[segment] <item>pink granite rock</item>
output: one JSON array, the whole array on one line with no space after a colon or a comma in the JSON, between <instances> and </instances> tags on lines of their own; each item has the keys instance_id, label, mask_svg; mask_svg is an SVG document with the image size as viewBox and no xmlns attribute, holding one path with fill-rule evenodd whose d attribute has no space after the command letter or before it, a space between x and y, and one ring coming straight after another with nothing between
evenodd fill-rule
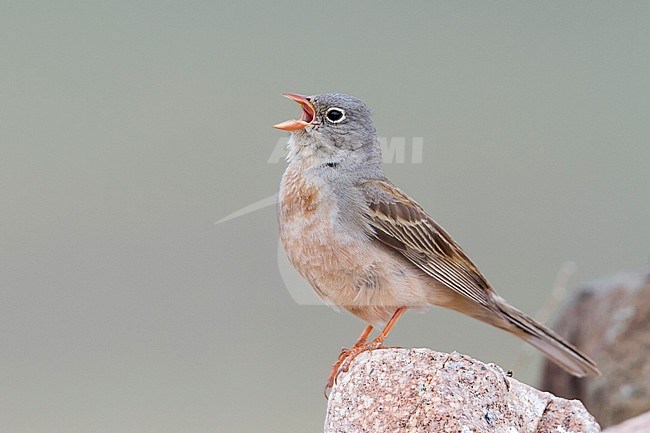
<instances>
[{"instance_id":1,"label":"pink granite rock","mask_svg":"<svg viewBox=\"0 0 650 433\"><path fill-rule=\"evenodd\" d=\"M341 373L329 399L324 433L431 432L477 433L544 433L548 432L567 433L593 433L601 431L599 426L579 401L569 401L535 389L506 376L501 368L492 364L486 364L455 352L451 354L441 353L426 349L383 349L361 354L355 360L347 373Z\"/></svg>"}]
</instances>

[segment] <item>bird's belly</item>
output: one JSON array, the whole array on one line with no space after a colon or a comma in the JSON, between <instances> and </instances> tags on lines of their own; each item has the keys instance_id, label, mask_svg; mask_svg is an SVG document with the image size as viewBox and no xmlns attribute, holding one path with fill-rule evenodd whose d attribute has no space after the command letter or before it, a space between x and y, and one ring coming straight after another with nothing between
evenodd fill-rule
<instances>
[{"instance_id":1,"label":"bird's belly","mask_svg":"<svg viewBox=\"0 0 650 433\"><path fill-rule=\"evenodd\" d=\"M326 302L346 309L369 323L377 326L388 321L398 307L424 307L430 305L429 299L431 288L429 279L411 265L399 254L389 250L370 237L357 226L345 227L342 222L336 220L336 210L325 204L320 204L309 210L302 210L289 215L280 203L282 215L280 228L281 240L290 261L302 276L307 279L319 296Z\"/></svg>"}]
</instances>

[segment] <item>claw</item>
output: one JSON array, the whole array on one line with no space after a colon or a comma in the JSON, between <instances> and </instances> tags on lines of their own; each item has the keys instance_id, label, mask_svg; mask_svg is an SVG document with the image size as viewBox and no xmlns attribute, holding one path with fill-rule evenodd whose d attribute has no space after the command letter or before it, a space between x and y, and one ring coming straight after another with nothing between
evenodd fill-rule
<instances>
[{"instance_id":1,"label":"claw","mask_svg":"<svg viewBox=\"0 0 650 433\"><path fill-rule=\"evenodd\" d=\"M373 350L383 348L382 341L374 340L368 343L356 344L351 348L341 352L337 361L333 364L331 372L325 387L325 395L328 399L328 391L330 391L337 382L340 373L348 372L351 364L358 355L364 352Z\"/></svg>"},{"instance_id":2,"label":"claw","mask_svg":"<svg viewBox=\"0 0 650 433\"><path fill-rule=\"evenodd\" d=\"M331 392L332 388L332 387L328 385L330 384L326 384L324 388L324 396L326 400L329 400L329 396Z\"/></svg>"},{"instance_id":3,"label":"claw","mask_svg":"<svg viewBox=\"0 0 650 433\"><path fill-rule=\"evenodd\" d=\"M360 354L367 351L383 348L383 342L394 325L401 316L407 309L406 307L400 307L395 312L386 326L378 336L370 342L367 342L367 338L372 330L372 325L368 325L351 349L342 348L337 360L333 365L327 382L324 391L325 398L328 399L331 391L333 387L337 382L338 377L341 372L347 372L353 360Z\"/></svg>"}]
</instances>

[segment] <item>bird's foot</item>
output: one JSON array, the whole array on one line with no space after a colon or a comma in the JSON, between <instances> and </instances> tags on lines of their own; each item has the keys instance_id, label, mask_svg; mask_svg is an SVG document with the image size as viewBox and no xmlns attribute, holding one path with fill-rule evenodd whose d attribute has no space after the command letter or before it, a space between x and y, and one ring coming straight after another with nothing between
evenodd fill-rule
<instances>
[{"instance_id":1,"label":"bird's foot","mask_svg":"<svg viewBox=\"0 0 650 433\"><path fill-rule=\"evenodd\" d=\"M377 349L385 348L382 341L376 339L369 342L357 342L352 348L342 348L341 352L336 362L333 364L332 369L325 387L325 396L328 397L329 393L341 372L347 372L354 359L361 353Z\"/></svg>"}]
</instances>

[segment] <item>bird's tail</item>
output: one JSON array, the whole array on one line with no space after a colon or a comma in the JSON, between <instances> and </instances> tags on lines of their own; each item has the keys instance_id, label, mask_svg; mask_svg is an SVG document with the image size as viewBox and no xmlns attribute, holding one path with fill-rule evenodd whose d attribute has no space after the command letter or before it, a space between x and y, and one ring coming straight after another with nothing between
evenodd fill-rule
<instances>
[{"instance_id":1,"label":"bird's tail","mask_svg":"<svg viewBox=\"0 0 650 433\"><path fill-rule=\"evenodd\" d=\"M589 357L582 353L567 341L540 323L513 307L504 303L499 303L497 307L501 312L508 325L505 329L521 338L542 352L545 356L571 374L578 377L593 376L602 374L595 363Z\"/></svg>"}]
</instances>

